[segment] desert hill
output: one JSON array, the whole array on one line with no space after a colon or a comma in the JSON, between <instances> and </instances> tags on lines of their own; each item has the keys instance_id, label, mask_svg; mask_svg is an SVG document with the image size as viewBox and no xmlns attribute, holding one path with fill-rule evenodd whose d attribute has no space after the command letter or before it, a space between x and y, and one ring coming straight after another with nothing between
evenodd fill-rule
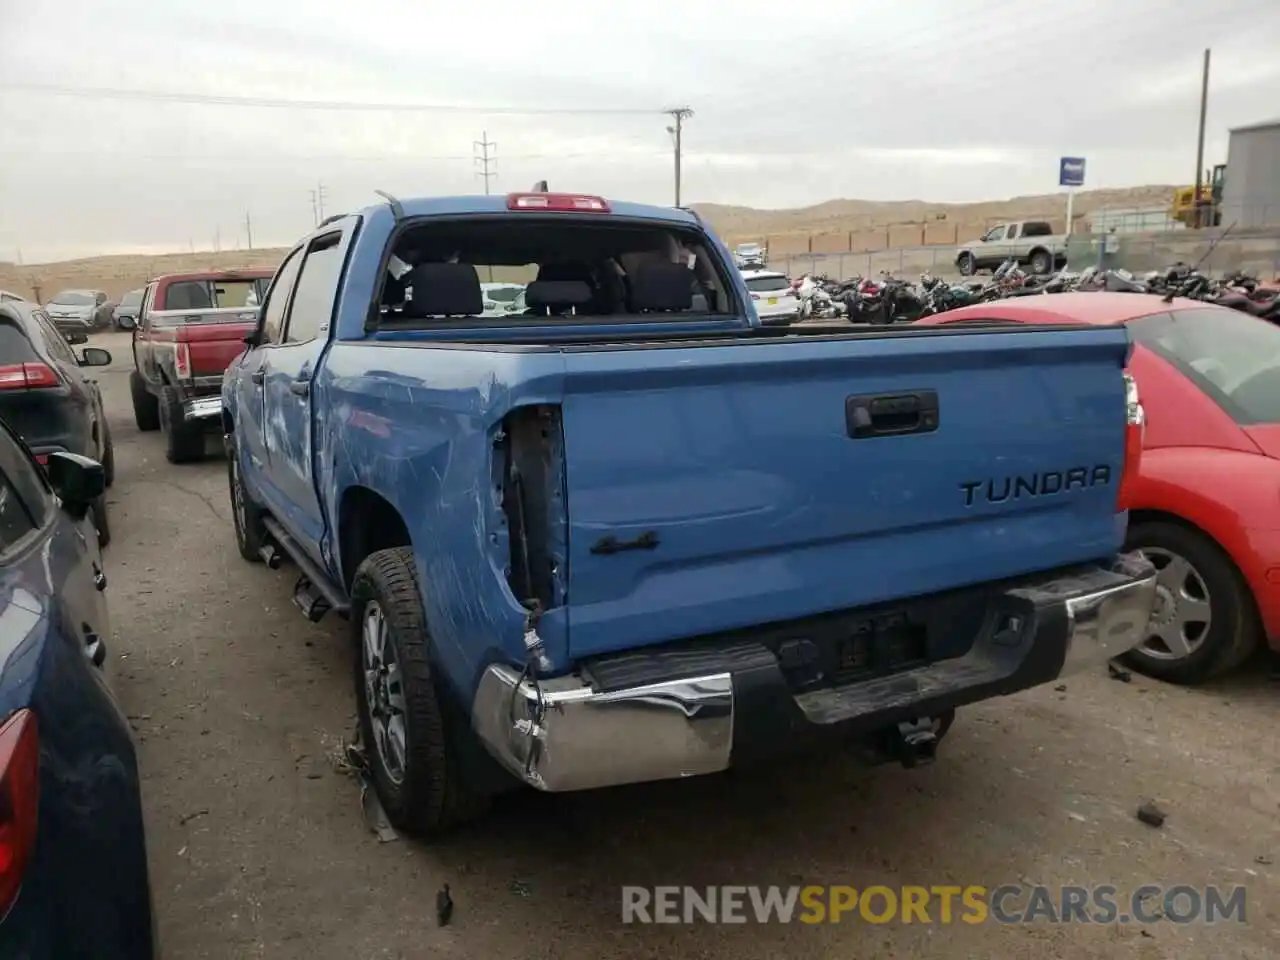
<instances>
[{"instance_id":1,"label":"desert hill","mask_svg":"<svg viewBox=\"0 0 1280 960\"><path fill-rule=\"evenodd\" d=\"M775 238L779 247L792 246L808 237L885 231L889 238L898 235L907 224L930 225L947 224L953 238L958 232L962 239L980 232L990 222L1005 219L1043 218L1061 223L1066 211L1063 193L1057 193L975 203L951 204L916 200L884 202L840 198L804 208L774 210L716 204L693 205L729 243ZM109 255L68 261L22 265L0 262L0 288L44 301L61 289L82 287L105 290L112 299L144 284L149 277L167 273L254 266L275 266L286 251L283 247L251 250L140 255ZM1102 208L1159 206L1169 203L1174 187L1157 185L1121 189L1082 191L1076 195L1074 211L1079 218Z\"/></svg>"}]
</instances>

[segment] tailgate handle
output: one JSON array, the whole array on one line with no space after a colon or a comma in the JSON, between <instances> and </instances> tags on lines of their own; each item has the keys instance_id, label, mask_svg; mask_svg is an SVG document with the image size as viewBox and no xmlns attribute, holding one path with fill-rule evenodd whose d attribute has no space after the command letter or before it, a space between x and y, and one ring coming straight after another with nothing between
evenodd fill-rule
<instances>
[{"instance_id":1,"label":"tailgate handle","mask_svg":"<svg viewBox=\"0 0 1280 960\"><path fill-rule=\"evenodd\" d=\"M939 406L936 390L921 390L888 395L849 396L846 401L846 420L848 435L854 439L872 437L904 435L935 432L939 424Z\"/></svg>"},{"instance_id":2,"label":"tailgate handle","mask_svg":"<svg viewBox=\"0 0 1280 960\"><path fill-rule=\"evenodd\" d=\"M265 369L260 367L260 368L252 372L250 376L253 383L259 385L263 384L266 376Z\"/></svg>"}]
</instances>

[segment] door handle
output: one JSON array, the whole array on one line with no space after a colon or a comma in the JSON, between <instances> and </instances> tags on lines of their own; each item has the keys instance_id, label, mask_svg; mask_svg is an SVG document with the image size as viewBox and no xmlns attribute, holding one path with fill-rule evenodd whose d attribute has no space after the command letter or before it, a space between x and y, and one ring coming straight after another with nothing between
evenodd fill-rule
<instances>
[{"instance_id":1,"label":"door handle","mask_svg":"<svg viewBox=\"0 0 1280 960\"><path fill-rule=\"evenodd\" d=\"M254 384L261 385L264 383L266 374L265 369L259 368L251 373L250 378Z\"/></svg>"},{"instance_id":2,"label":"door handle","mask_svg":"<svg viewBox=\"0 0 1280 960\"><path fill-rule=\"evenodd\" d=\"M846 399L846 422L848 435L854 439L884 436L895 436L935 432L939 424L939 403L936 391L922 390L893 395L875 396L851 396Z\"/></svg>"},{"instance_id":3,"label":"door handle","mask_svg":"<svg viewBox=\"0 0 1280 960\"><path fill-rule=\"evenodd\" d=\"M92 631L86 630L84 638L84 652L94 667L101 668L106 660L106 649L105 644L101 637Z\"/></svg>"},{"instance_id":4,"label":"door handle","mask_svg":"<svg viewBox=\"0 0 1280 960\"><path fill-rule=\"evenodd\" d=\"M292 393L301 397L306 397L309 393L310 381L303 379L296 379L290 382L289 388Z\"/></svg>"}]
</instances>

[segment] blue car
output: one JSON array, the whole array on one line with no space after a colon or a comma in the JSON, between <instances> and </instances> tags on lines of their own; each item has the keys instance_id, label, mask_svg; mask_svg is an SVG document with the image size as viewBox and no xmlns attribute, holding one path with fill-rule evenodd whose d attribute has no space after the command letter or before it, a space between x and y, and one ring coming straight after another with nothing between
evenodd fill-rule
<instances>
[{"instance_id":1,"label":"blue car","mask_svg":"<svg viewBox=\"0 0 1280 960\"><path fill-rule=\"evenodd\" d=\"M104 671L109 634L101 553L87 512L105 487L103 466L85 456L53 452L44 471L6 423L0 425L0 686L0 957L18 960L151 960L156 952L137 762L129 725L109 689Z\"/></svg>"}]
</instances>

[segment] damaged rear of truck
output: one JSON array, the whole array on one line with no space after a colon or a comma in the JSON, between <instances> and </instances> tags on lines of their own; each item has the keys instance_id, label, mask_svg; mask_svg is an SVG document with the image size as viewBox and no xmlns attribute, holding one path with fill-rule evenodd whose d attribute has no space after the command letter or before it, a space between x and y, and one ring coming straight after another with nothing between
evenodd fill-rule
<instances>
[{"instance_id":1,"label":"damaged rear of truck","mask_svg":"<svg viewBox=\"0 0 1280 960\"><path fill-rule=\"evenodd\" d=\"M1141 642L1154 597L1154 571L1141 557L1123 555L1126 483L1140 456L1143 412L1125 365L1131 348L1124 328L988 325L865 331L848 326L762 329L728 251L694 212L543 193L393 202L329 221L290 252L267 293L257 334L224 379L224 424L237 543L245 559L298 565L296 603L314 620L332 610L350 618L360 722L380 800L398 828L431 835L478 811L494 788L516 782L555 792L711 773L812 744L854 745L868 758L928 762L959 706L1036 686L1107 660ZM479 276L528 281L525 313L484 318Z\"/></svg>"}]
</instances>

